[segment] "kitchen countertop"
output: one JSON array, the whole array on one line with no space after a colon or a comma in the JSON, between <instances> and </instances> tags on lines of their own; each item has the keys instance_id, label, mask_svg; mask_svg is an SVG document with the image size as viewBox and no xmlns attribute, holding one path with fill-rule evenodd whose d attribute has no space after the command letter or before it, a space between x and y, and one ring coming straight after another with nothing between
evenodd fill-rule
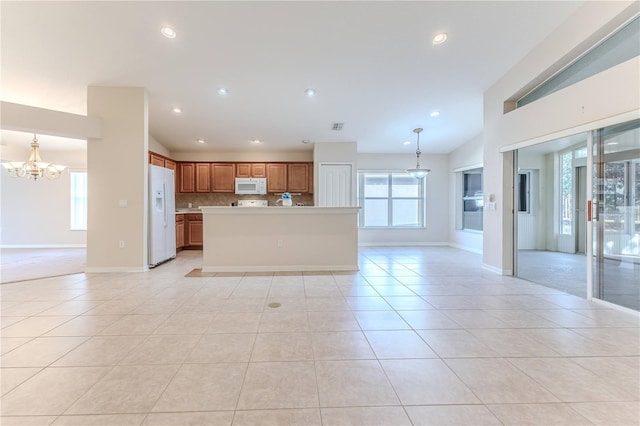
<instances>
[{"instance_id":1,"label":"kitchen countertop","mask_svg":"<svg viewBox=\"0 0 640 426\"><path fill-rule=\"evenodd\" d=\"M174 212L179 213L202 213L202 211L198 208L179 208Z\"/></svg>"},{"instance_id":2,"label":"kitchen countertop","mask_svg":"<svg viewBox=\"0 0 640 426\"><path fill-rule=\"evenodd\" d=\"M330 207L308 206L294 206L288 207L279 206L257 207L238 207L216 206L201 206L201 210L204 215L294 215L334 215L353 214L358 212L359 206L349 207Z\"/></svg>"}]
</instances>

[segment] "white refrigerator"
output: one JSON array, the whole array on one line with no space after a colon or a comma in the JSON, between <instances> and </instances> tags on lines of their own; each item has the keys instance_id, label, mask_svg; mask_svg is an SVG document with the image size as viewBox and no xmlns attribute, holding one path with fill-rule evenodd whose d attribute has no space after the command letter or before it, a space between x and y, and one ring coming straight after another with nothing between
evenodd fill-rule
<instances>
[{"instance_id":1,"label":"white refrigerator","mask_svg":"<svg viewBox=\"0 0 640 426\"><path fill-rule=\"evenodd\" d=\"M149 210L150 214L149 221L149 235L148 242L149 266L154 267L170 259L175 258L176 254L175 213L175 190L174 171L166 168L153 165L149 165Z\"/></svg>"}]
</instances>

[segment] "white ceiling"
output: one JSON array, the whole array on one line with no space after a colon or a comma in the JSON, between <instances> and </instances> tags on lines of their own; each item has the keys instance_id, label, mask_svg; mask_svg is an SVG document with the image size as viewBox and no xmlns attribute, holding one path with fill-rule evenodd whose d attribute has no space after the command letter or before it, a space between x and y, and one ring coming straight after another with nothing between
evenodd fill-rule
<instances>
[{"instance_id":1,"label":"white ceiling","mask_svg":"<svg viewBox=\"0 0 640 426\"><path fill-rule=\"evenodd\" d=\"M359 153L409 153L415 151L414 127L423 127L420 144L425 153L449 153L482 131L482 94L584 2L578 1L519 1L305 2L1 2L2 100L86 115L86 87L90 85L139 86L148 89L150 133L171 151L289 151L312 149L300 141L327 142L357 141ZM2 131L3 143L30 143L32 134L21 138ZM448 32L447 43L435 47L430 41L437 31ZM165 39L159 31L166 24L178 31L175 39ZM344 122L344 130L337 132L330 129L333 122ZM303 91L313 87L318 93L310 98ZM216 93L221 85L229 89L227 96ZM182 115L171 112L176 105L184 109ZM435 119L428 115L436 109L442 114ZM265 143L253 146L249 141L257 138ZM194 142L198 137L208 141L203 145Z\"/></svg>"}]
</instances>

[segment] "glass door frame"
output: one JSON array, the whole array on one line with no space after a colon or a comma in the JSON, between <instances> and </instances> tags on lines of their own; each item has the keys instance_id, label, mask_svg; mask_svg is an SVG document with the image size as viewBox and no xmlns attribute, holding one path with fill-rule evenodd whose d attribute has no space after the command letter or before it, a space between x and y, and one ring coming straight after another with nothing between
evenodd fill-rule
<instances>
[{"instance_id":1,"label":"glass door frame","mask_svg":"<svg viewBox=\"0 0 640 426\"><path fill-rule=\"evenodd\" d=\"M587 246L585 252L587 263L586 267L587 275L586 299L604 303L625 310L630 309L602 299L602 295L596 294L596 288L599 284L594 265L594 238L597 238L597 232L593 232L597 225L598 213L598 205L594 195L594 162L602 152L598 152L597 140L598 132L603 132L605 128L631 121L639 120L640 116L640 109L604 118L587 124L577 126L502 147L499 151L503 156L503 161L508 159L512 161L511 184L511 222L512 238L510 239L513 268L510 275L518 277L518 249L517 226L518 220L515 206L517 201L517 190L516 186L518 171L517 152L521 149L562 138L581 133L587 133L587 178L586 199L587 203L586 210L586 232Z\"/></svg>"},{"instance_id":2,"label":"glass door frame","mask_svg":"<svg viewBox=\"0 0 640 426\"><path fill-rule=\"evenodd\" d=\"M587 155L586 178L586 212L585 216L586 220L586 246L585 255L587 263L587 279L586 300L592 301L594 294L594 266L593 251L594 225L593 220L597 215L594 217L594 208L597 210L597 202L594 207L593 181L594 169L594 133L601 132L601 130L592 130L587 133Z\"/></svg>"},{"instance_id":3,"label":"glass door frame","mask_svg":"<svg viewBox=\"0 0 640 426\"><path fill-rule=\"evenodd\" d=\"M608 131L619 125L623 126L623 132L640 130L640 116L632 119L600 127L590 132L591 142L587 145L590 151L591 171L586 177L593 179L587 188L591 193L591 223L587 230L592 233L591 241L588 246L591 251L587 268L590 285L587 290L589 300L593 299L626 310L637 312L637 305L633 307L623 303L618 303L611 299L611 290L620 290L619 281L611 278L612 269L605 266L608 259L606 247L611 243L611 235L617 236L614 230L607 230L607 191L608 185L607 164L626 163L624 171L624 197L623 206L625 207L622 234L637 235L637 226L634 217L637 208L639 180L632 174L636 170L634 164L640 154L640 149L633 148L619 151L607 152L607 146L617 144L608 142ZM637 256L631 260L632 265L638 265ZM615 258L617 252L612 252L611 256ZM632 288L631 296L637 296ZM637 266L633 266L633 270L637 272ZM618 205L616 200L613 205ZM632 251L631 257L635 256Z\"/></svg>"}]
</instances>

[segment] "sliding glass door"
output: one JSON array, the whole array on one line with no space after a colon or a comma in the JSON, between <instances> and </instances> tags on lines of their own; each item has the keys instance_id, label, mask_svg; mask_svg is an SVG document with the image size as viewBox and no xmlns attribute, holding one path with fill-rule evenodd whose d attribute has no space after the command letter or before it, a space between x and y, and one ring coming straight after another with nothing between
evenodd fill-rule
<instances>
[{"instance_id":1,"label":"sliding glass door","mask_svg":"<svg viewBox=\"0 0 640 426\"><path fill-rule=\"evenodd\" d=\"M640 310L640 119L530 146L517 151L517 171L514 175L514 205L516 246L514 263L517 276L582 297L599 299L635 310Z\"/></svg>"},{"instance_id":2,"label":"sliding glass door","mask_svg":"<svg viewBox=\"0 0 640 426\"><path fill-rule=\"evenodd\" d=\"M640 310L640 119L594 131L593 136L593 222L593 297L636 310Z\"/></svg>"}]
</instances>

